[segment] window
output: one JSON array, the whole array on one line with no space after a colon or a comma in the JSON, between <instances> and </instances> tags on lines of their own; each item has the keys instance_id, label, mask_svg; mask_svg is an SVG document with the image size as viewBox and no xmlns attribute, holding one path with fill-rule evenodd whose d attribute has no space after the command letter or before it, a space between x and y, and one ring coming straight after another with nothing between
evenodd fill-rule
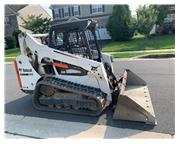
<instances>
[{"instance_id":1,"label":"window","mask_svg":"<svg viewBox=\"0 0 180 144\"><path fill-rule=\"evenodd\" d=\"M89 58L87 46L86 48L85 38L84 40L83 36L83 32L79 31L75 31L63 32L54 30L53 29L52 34L50 37L50 47L63 51L68 51L70 53L84 57Z\"/></svg>"},{"instance_id":2,"label":"window","mask_svg":"<svg viewBox=\"0 0 180 144\"><path fill-rule=\"evenodd\" d=\"M63 46L63 36L64 36L62 32L58 32L58 33L54 31L52 33L52 42L53 46L58 47L56 46L61 47Z\"/></svg>"},{"instance_id":3,"label":"window","mask_svg":"<svg viewBox=\"0 0 180 144\"><path fill-rule=\"evenodd\" d=\"M87 29L85 32L86 37L88 41L89 47L92 54L92 59L96 60L100 59L99 58L98 46L95 39L95 32L94 34L91 30Z\"/></svg>"},{"instance_id":4,"label":"window","mask_svg":"<svg viewBox=\"0 0 180 144\"><path fill-rule=\"evenodd\" d=\"M91 30L87 29L85 32L86 37L88 41L89 45L91 49L96 49L95 39L93 34Z\"/></svg>"},{"instance_id":5,"label":"window","mask_svg":"<svg viewBox=\"0 0 180 144\"><path fill-rule=\"evenodd\" d=\"M60 17L59 8L55 8L54 11L54 19L59 19Z\"/></svg>"},{"instance_id":6,"label":"window","mask_svg":"<svg viewBox=\"0 0 180 144\"><path fill-rule=\"evenodd\" d=\"M80 8L77 4L76 6L73 6L73 15L75 16L79 16L80 14Z\"/></svg>"},{"instance_id":7,"label":"window","mask_svg":"<svg viewBox=\"0 0 180 144\"><path fill-rule=\"evenodd\" d=\"M9 16L5 16L5 25L9 25L10 23L10 17Z\"/></svg>"},{"instance_id":8,"label":"window","mask_svg":"<svg viewBox=\"0 0 180 144\"><path fill-rule=\"evenodd\" d=\"M91 8L91 12L94 13L103 12L103 5L92 5Z\"/></svg>"},{"instance_id":9,"label":"window","mask_svg":"<svg viewBox=\"0 0 180 144\"><path fill-rule=\"evenodd\" d=\"M65 7L63 8L64 12L64 17L68 17L69 15L69 8L67 7Z\"/></svg>"}]
</instances>

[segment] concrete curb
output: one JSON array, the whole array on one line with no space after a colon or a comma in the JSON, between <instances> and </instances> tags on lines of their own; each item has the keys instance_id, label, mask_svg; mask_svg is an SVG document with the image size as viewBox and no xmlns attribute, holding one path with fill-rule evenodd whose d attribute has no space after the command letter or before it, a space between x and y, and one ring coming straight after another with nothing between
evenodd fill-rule
<instances>
[{"instance_id":1,"label":"concrete curb","mask_svg":"<svg viewBox=\"0 0 180 144\"><path fill-rule=\"evenodd\" d=\"M5 58L17 58L15 57L6 57L5 55Z\"/></svg>"},{"instance_id":2,"label":"concrete curb","mask_svg":"<svg viewBox=\"0 0 180 144\"><path fill-rule=\"evenodd\" d=\"M12 62L5 62L5 64L15 64Z\"/></svg>"},{"instance_id":3,"label":"concrete curb","mask_svg":"<svg viewBox=\"0 0 180 144\"><path fill-rule=\"evenodd\" d=\"M111 54L109 55L116 53L129 53L144 52L154 52L165 51L174 50L175 52L175 49L162 49L160 50L152 50L138 51L131 51L117 52L104 52L102 53ZM141 56L135 56L137 57L127 58L113 58L114 61L119 61L124 60L122 61L127 60L141 60L139 59L144 60L151 60L154 58L151 58L147 59L149 58L144 58ZM13 62L5 62L5 64L13 64ZM7 58L17 58L15 57L4 57ZM155 58L153 59L157 59L159 58ZM169 59L171 58L166 58ZM145 56L144 54L143 56ZM165 59L164 57L163 59Z\"/></svg>"},{"instance_id":4,"label":"concrete curb","mask_svg":"<svg viewBox=\"0 0 180 144\"><path fill-rule=\"evenodd\" d=\"M129 51L115 52L102 52L108 54L122 53L131 53L144 52L158 52L165 51L163 52L167 51L172 50L170 51L175 51L175 49L161 49L157 50L149 50L135 51Z\"/></svg>"},{"instance_id":5,"label":"concrete curb","mask_svg":"<svg viewBox=\"0 0 180 144\"><path fill-rule=\"evenodd\" d=\"M132 58L115 58L113 59L114 63L116 61L135 61L148 60L160 60L158 61L165 60L173 60L176 58L161 58L163 59L155 58L139 58L136 57Z\"/></svg>"},{"instance_id":6,"label":"concrete curb","mask_svg":"<svg viewBox=\"0 0 180 144\"><path fill-rule=\"evenodd\" d=\"M165 54L161 53L163 54L146 54L142 56L138 56L135 58L151 58L158 59L171 58L175 58L175 54L171 54L169 53Z\"/></svg>"},{"instance_id":7,"label":"concrete curb","mask_svg":"<svg viewBox=\"0 0 180 144\"><path fill-rule=\"evenodd\" d=\"M156 59L161 60L167 60L172 59L173 60L176 58L161 58L163 59L157 58L142 58L135 57L131 58L113 58L114 63L116 61L134 61L147 60L158 60ZM14 64L14 62L5 62L5 64L12 65L10 64Z\"/></svg>"}]
</instances>

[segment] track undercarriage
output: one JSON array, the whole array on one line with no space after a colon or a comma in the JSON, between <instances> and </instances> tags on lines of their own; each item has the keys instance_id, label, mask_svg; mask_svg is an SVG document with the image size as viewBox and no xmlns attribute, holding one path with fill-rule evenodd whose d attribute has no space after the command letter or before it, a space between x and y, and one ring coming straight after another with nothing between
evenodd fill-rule
<instances>
[{"instance_id":1,"label":"track undercarriage","mask_svg":"<svg viewBox=\"0 0 180 144\"><path fill-rule=\"evenodd\" d=\"M34 106L38 109L41 110L58 112L62 112L78 114L83 115L91 115L96 116L100 114L103 110L105 107L105 100L106 94L104 93L99 89L78 84L63 80L56 78L54 78L48 77L38 83L34 92L33 101Z\"/></svg>"}]
</instances>

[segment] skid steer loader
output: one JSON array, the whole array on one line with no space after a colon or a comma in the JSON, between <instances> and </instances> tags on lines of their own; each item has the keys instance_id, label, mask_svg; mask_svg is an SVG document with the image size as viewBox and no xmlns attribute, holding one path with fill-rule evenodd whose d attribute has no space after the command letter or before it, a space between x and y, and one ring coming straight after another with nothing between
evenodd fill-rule
<instances>
[{"instance_id":1,"label":"skid steer loader","mask_svg":"<svg viewBox=\"0 0 180 144\"><path fill-rule=\"evenodd\" d=\"M156 125L156 121L155 116L146 82L131 71L127 69L119 80L117 80L113 73L112 59L110 55L102 53L98 43L96 27L97 23L93 20L89 19L85 20L72 19L64 23L51 25L50 29L48 34L36 34L22 33L19 35L19 39L21 54L16 59L14 63L16 68L17 76L21 90L26 93L33 93L33 105L36 109L44 111L61 112L84 115L99 116L106 107L111 107L113 112L113 119L117 119L144 122L148 124ZM47 37L48 41L44 39Z\"/></svg>"}]
</instances>

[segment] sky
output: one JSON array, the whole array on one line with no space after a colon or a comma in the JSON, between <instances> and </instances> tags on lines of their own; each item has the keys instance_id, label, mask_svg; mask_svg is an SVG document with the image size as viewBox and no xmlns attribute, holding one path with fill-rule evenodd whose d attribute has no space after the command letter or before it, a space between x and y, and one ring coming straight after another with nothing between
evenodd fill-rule
<instances>
[{"instance_id":1,"label":"sky","mask_svg":"<svg viewBox=\"0 0 180 144\"><path fill-rule=\"evenodd\" d=\"M132 15L135 15L136 13L136 8L139 6L136 4L130 4L130 6L129 4ZM52 18L52 13L51 9L49 9L50 4L48 5L41 5L49 14Z\"/></svg>"}]
</instances>

